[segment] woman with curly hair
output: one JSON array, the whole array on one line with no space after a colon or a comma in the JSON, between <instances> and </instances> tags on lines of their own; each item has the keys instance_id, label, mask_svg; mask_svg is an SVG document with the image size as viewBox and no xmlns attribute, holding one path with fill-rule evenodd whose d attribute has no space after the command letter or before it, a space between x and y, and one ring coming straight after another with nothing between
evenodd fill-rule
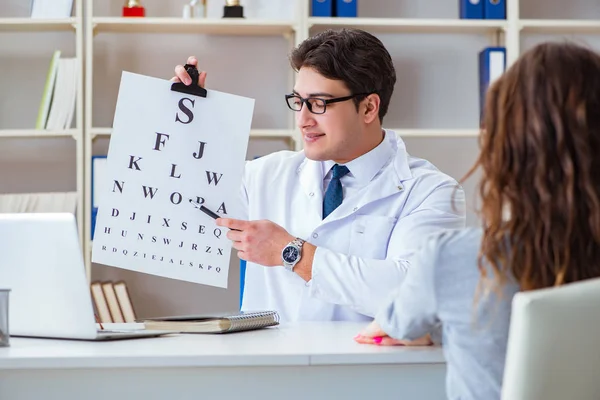
<instances>
[{"instance_id":1,"label":"woman with curly hair","mask_svg":"<svg viewBox=\"0 0 600 400\"><path fill-rule=\"evenodd\" d=\"M569 43L543 43L523 54L488 90L480 139L481 153L467 177L480 167L483 175L479 187L482 228L448 231L432 237L424 243L402 286L369 326L355 338L358 342L383 345L426 344L440 332L447 363L447 394L450 399L500 399L510 319L512 297L518 292L558 286L600 276L600 56L591 50Z\"/></svg>"}]
</instances>

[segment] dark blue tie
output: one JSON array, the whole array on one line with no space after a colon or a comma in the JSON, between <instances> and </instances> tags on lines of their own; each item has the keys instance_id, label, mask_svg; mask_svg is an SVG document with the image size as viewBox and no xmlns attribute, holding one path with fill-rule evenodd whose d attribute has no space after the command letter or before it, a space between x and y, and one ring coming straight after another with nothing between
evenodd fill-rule
<instances>
[{"instance_id":1,"label":"dark blue tie","mask_svg":"<svg viewBox=\"0 0 600 400\"><path fill-rule=\"evenodd\" d=\"M335 164L332 169L332 178L327 188L323 201L323 220L334 210L342 203L343 197L343 192L341 183L340 178L349 173L349 169L345 166L341 166L337 164Z\"/></svg>"}]
</instances>

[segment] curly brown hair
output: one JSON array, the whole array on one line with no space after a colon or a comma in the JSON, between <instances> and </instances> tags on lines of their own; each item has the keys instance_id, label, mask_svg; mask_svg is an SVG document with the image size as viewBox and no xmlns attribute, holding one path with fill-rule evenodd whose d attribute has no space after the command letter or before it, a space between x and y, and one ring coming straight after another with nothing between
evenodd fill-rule
<instances>
[{"instance_id":1,"label":"curly brown hair","mask_svg":"<svg viewBox=\"0 0 600 400\"><path fill-rule=\"evenodd\" d=\"M514 277L522 290L534 290L600 276L600 55L586 48L569 42L555 43L550 42L538 45L525 53L498 79L490 86L486 99L480 139L481 153L466 178L481 166L483 175L479 188L481 206L479 213L483 222L483 236L479 257L479 267L483 282L492 283L497 289ZM494 276L487 276L485 265L490 266Z\"/></svg>"}]
</instances>

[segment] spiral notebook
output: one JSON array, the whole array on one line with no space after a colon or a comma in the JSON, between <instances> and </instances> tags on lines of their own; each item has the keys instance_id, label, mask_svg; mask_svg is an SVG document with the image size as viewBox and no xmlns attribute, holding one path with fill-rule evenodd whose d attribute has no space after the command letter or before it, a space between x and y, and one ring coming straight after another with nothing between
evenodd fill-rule
<instances>
[{"instance_id":1,"label":"spiral notebook","mask_svg":"<svg viewBox=\"0 0 600 400\"><path fill-rule=\"evenodd\" d=\"M259 329L277 325L279 324L279 314L275 311L261 311L257 312L250 312L228 313L204 315L192 315L160 317L147 319L140 321L144 323L146 329L151 330L159 329L165 331L170 331L182 333L224 333L244 331Z\"/></svg>"}]
</instances>

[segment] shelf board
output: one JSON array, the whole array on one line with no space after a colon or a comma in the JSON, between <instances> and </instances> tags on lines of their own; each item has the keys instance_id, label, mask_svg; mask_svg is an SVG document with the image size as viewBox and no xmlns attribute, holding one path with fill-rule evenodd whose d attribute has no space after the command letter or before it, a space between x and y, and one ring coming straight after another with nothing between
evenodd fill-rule
<instances>
[{"instance_id":1,"label":"shelf board","mask_svg":"<svg viewBox=\"0 0 600 400\"><path fill-rule=\"evenodd\" d=\"M519 25L522 31L522 32L533 33L595 33L600 34L600 20L546 20L526 19L519 21Z\"/></svg>"},{"instance_id":2,"label":"shelf board","mask_svg":"<svg viewBox=\"0 0 600 400\"><path fill-rule=\"evenodd\" d=\"M395 132L401 137L479 137L480 131L476 129L390 129Z\"/></svg>"},{"instance_id":3,"label":"shelf board","mask_svg":"<svg viewBox=\"0 0 600 400\"><path fill-rule=\"evenodd\" d=\"M79 130L75 129L59 130L49 130L27 129L0 129L0 138L39 138L62 137L70 137L77 138Z\"/></svg>"},{"instance_id":4,"label":"shelf board","mask_svg":"<svg viewBox=\"0 0 600 400\"><path fill-rule=\"evenodd\" d=\"M76 24L76 18L55 19L43 19L21 18L0 18L0 32L26 32L49 31L74 31Z\"/></svg>"},{"instance_id":5,"label":"shelf board","mask_svg":"<svg viewBox=\"0 0 600 400\"><path fill-rule=\"evenodd\" d=\"M479 130L475 129L391 129L402 137L475 137L479 136ZM251 137L260 138L294 138L294 130L278 129L252 129L250 135ZM91 128L92 139L98 136L110 136L111 132L111 128Z\"/></svg>"},{"instance_id":6,"label":"shelf board","mask_svg":"<svg viewBox=\"0 0 600 400\"><path fill-rule=\"evenodd\" d=\"M103 32L150 33L195 33L225 35L244 35L267 36L284 35L294 32L294 23L290 21L284 21L249 19L193 19L171 18L150 18L144 17L140 18L106 17L94 17L92 21L95 33Z\"/></svg>"},{"instance_id":7,"label":"shelf board","mask_svg":"<svg viewBox=\"0 0 600 400\"><path fill-rule=\"evenodd\" d=\"M289 130L283 129L252 129L250 133L250 137L261 138L294 138L294 130L288 129Z\"/></svg>"},{"instance_id":8,"label":"shelf board","mask_svg":"<svg viewBox=\"0 0 600 400\"><path fill-rule=\"evenodd\" d=\"M507 24L505 20L474 20L452 19L424 19L402 18L339 18L317 17L309 17L307 26L315 28L325 28L344 27L361 28L372 32L385 33L480 33L491 32L506 28Z\"/></svg>"},{"instance_id":9,"label":"shelf board","mask_svg":"<svg viewBox=\"0 0 600 400\"><path fill-rule=\"evenodd\" d=\"M250 133L250 137L261 138L292 138L294 134L294 130L278 129L252 129ZM91 138L93 139L99 136L110 136L112 128L91 128Z\"/></svg>"}]
</instances>

